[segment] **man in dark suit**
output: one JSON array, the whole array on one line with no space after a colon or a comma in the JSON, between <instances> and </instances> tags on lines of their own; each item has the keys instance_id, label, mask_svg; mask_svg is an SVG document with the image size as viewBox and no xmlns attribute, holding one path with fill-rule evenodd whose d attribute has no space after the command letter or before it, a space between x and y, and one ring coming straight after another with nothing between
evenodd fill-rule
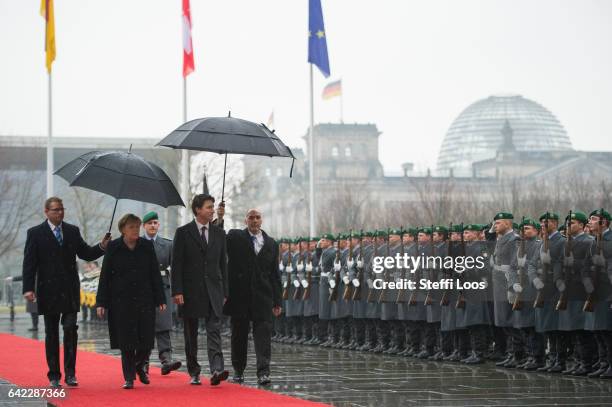
<instances>
[{"instance_id":1,"label":"man in dark suit","mask_svg":"<svg viewBox=\"0 0 612 407\"><path fill-rule=\"evenodd\" d=\"M64 333L64 361L65 383L70 386L78 386L75 374L77 343L77 314L80 308L80 285L76 260L76 256L87 261L92 261L102 256L111 237L108 233L99 245L91 246L84 242L77 227L63 221L64 209L62 199L55 197L51 197L45 201L44 211L47 218L43 223L28 230L25 247L22 273L24 297L29 301L36 301L38 305L38 313L44 316L46 358L49 369L48 376L51 387L60 387L61 373L59 363L59 325L61 321Z\"/></svg>"},{"instance_id":2,"label":"man in dark suit","mask_svg":"<svg viewBox=\"0 0 612 407\"><path fill-rule=\"evenodd\" d=\"M200 385L200 366L197 359L198 318L204 318L206 324L208 356L211 375L210 383L214 386L227 379L228 373L224 368L220 328L223 305L228 295L228 284L226 264L226 237L224 231L211 223L214 213L214 197L203 193L195 196L192 202L192 210L195 220L178 228L174 237L171 264L171 285L174 301L179 307L179 314L183 319L187 366L191 379L190 384Z\"/></svg>"},{"instance_id":3,"label":"man in dark suit","mask_svg":"<svg viewBox=\"0 0 612 407\"><path fill-rule=\"evenodd\" d=\"M248 227L242 230L235 229L230 231L227 237L228 269L230 294L224 308L225 314L231 316L231 340L232 362L234 373L233 381L239 383L244 381L244 370L246 366L249 328L252 320L257 367L258 385L270 385L271 333L273 315L277 317L281 314L281 283L277 270L279 251L277 243L261 229L262 221L262 213L254 208L247 212L245 222Z\"/></svg>"}]
</instances>

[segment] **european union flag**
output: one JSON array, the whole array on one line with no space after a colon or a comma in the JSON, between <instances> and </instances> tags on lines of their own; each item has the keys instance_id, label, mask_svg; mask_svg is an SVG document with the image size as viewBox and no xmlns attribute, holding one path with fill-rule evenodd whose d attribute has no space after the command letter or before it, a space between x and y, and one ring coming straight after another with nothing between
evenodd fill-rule
<instances>
[{"instance_id":1,"label":"european union flag","mask_svg":"<svg viewBox=\"0 0 612 407\"><path fill-rule=\"evenodd\" d=\"M308 62L317 66L326 78L330 76L330 72L324 24L321 4L321 0L309 0L309 45Z\"/></svg>"}]
</instances>

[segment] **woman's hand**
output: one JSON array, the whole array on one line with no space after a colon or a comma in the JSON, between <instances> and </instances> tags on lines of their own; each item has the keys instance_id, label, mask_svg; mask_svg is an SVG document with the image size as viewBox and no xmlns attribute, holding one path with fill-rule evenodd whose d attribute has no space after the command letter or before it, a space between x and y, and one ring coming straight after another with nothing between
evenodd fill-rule
<instances>
[{"instance_id":1,"label":"woman's hand","mask_svg":"<svg viewBox=\"0 0 612 407\"><path fill-rule=\"evenodd\" d=\"M98 318L103 318L105 313L105 309L102 307L97 307L97 314Z\"/></svg>"},{"instance_id":2,"label":"woman's hand","mask_svg":"<svg viewBox=\"0 0 612 407\"><path fill-rule=\"evenodd\" d=\"M166 304L162 304L158 306L160 312L161 311L165 311L167 307Z\"/></svg>"}]
</instances>

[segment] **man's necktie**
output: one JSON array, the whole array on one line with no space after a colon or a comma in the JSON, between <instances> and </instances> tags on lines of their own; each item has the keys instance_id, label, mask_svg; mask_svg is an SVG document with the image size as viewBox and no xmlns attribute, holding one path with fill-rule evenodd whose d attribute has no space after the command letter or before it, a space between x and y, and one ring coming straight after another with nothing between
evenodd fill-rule
<instances>
[{"instance_id":1,"label":"man's necktie","mask_svg":"<svg viewBox=\"0 0 612 407\"><path fill-rule=\"evenodd\" d=\"M201 236L204 246L207 246L206 229L208 228L205 226L204 225L201 229Z\"/></svg>"},{"instance_id":2,"label":"man's necktie","mask_svg":"<svg viewBox=\"0 0 612 407\"><path fill-rule=\"evenodd\" d=\"M58 227L57 226L54 230L54 234L60 246L64 245L63 244L63 240L61 232L61 229Z\"/></svg>"},{"instance_id":3,"label":"man's necktie","mask_svg":"<svg viewBox=\"0 0 612 407\"><path fill-rule=\"evenodd\" d=\"M251 244L253 249L255 253L256 254L257 254L256 243L256 238L257 240L256 236L252 235L250 236L251 238Z\"/></svg>"}]
</instances>

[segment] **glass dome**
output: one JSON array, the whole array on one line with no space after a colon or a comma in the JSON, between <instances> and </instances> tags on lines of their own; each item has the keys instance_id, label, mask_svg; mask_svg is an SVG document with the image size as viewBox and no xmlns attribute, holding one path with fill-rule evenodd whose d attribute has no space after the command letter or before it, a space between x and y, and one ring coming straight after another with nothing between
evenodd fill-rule
<instances>
[{"instance_id":1,"label":"glass dome","mask_svg":"<svg viewBox=\"0 0 612 407\"><path fill-rule=\"evenodd\" d=\"M441 147L437 164L438 170L458 169L462 172L471 171L471 163L495 157L497 151L503 142L502 130L507 120L513 132L512 141L517 151L548 151L571 150L572 146L566 131L554 115L541 105L519 95L495 95L478 101L467 107L454 121L447 132Z\"/></svg>"}]
</instances>

